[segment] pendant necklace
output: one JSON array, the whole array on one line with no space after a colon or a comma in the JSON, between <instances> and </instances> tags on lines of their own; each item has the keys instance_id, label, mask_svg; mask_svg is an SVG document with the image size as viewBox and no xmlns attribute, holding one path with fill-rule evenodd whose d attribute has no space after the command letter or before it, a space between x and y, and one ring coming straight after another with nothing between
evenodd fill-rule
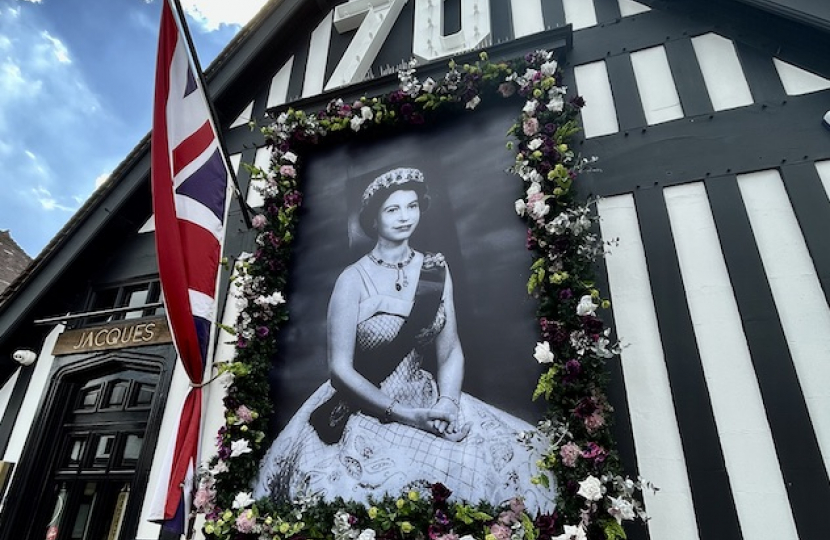
<instances>
[{"instance_id":1,"label":"pendant necklace","mask_svg":"<svg viewBox=\"0 0 830 540\"><path fill-rule=\"evenodd\" d=\"M396 291L401 291L403 287L407 287L409 283L406 274L403 269L408 265L409 265L414 258L415 254L414 250L410 249L409 256L404 260L395 264L386 262L374 256L372 252L368 252L368 258L376 264L382 267L392 269L397 271L395 286Z\"/></svg>"}]
</instances>

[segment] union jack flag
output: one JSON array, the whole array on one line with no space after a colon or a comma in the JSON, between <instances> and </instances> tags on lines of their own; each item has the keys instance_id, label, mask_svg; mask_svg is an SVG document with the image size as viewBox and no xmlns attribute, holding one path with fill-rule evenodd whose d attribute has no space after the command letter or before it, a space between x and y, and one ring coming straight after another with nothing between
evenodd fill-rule
<instances>
[{"instance_id":1,"label":"union jack flag","mask_svg":"<svg viewBox=\"0 0 830 540\"><path fill-rule=\"evenodd\" d=\"M165 0L162 6L156 75L151 151L153 204L159 272L167 314L179 357L192 384L202 383L216 310L216 285L228 203L229 173L208 102L177 19L178 10ZM175 446L167 464L169 468L162 514L159 503L151 517L164 522L165 527L182 533L189 511L193 476L198 460L201 425L202 388L191 386L181 412Z\"/></svg>"}]
</instances>

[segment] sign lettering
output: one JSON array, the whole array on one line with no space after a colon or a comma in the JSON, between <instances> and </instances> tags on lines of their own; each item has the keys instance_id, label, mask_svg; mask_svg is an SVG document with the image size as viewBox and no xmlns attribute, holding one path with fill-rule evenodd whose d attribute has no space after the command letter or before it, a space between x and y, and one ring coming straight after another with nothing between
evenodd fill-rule
<instances>
[{"instance_id":1,"label":"sign lettering","mask_svg":"<svg viewBox=\"0 0 830 540\"><path fill-rule=\"evenodd\" d=\"M65 332L59 337L52 353L58 355L132 347L171 342L170 332L165 318L155 318L132 322L123 322L100 327L78 329Z\"/></svg>"}]
</instances>

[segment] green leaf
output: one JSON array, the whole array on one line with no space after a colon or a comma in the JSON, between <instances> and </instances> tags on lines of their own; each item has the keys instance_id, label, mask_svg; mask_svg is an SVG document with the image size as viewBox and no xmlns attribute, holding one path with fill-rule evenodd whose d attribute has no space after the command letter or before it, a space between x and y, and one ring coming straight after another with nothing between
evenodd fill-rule
<instances>
[{"instance_id":1,"label":"green leaf","mask_svg":"<svg viewBox=\"0 0 830 540\"><path fill-rule=\"evenodd\" d=\"M609 520L604 520L600 522L603 527L603 532L604 530L606 540L616 540L620 539L625 540L627 537L625 532L620 523L619 523L614 519Z\"/></svg>"}]
</instances>

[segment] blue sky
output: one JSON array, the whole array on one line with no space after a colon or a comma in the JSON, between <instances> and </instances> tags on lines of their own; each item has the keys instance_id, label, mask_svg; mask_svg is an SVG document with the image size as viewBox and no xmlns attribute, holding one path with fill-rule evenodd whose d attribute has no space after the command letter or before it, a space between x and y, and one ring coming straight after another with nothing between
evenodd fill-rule
<instances>
[{"instance_id":1,"label":"blue sky","mask_svg":"<svg viewBox=\"0 0 830 540\"><path fill-rule=\"evenodd\" d=\"M14 240L34 258L90 195L150 129L156 47L161 0L0 0L0 221L0 230L9 230ZM206 67L247 21L267 0L182 0L202 66Z\"/></svg>"}]
</instances>

